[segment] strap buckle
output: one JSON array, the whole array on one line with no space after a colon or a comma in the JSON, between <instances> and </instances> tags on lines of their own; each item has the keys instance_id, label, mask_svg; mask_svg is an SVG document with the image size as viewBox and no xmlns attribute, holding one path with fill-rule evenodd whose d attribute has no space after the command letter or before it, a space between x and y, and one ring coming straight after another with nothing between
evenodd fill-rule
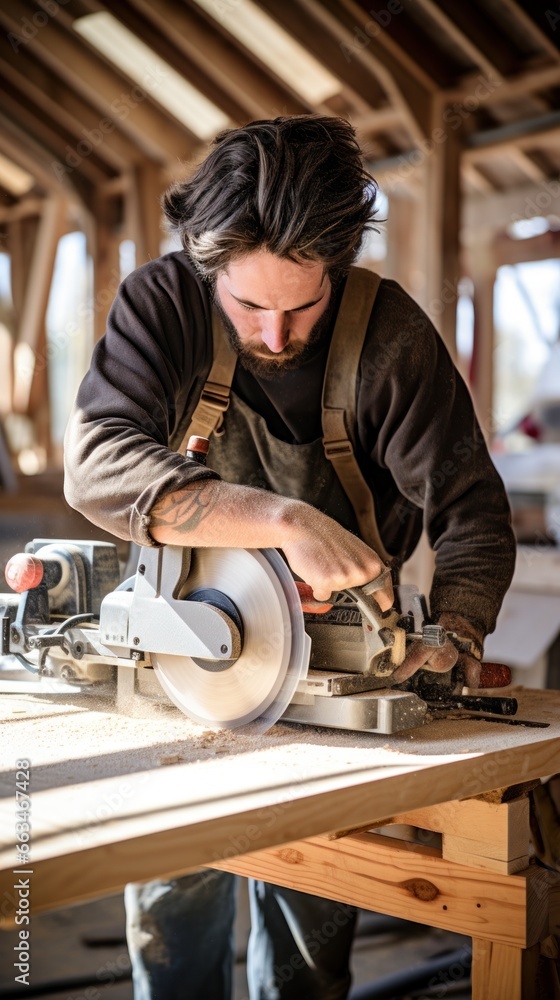
<instances>
[{"instance_id":1,"label":"strap buckle","mask_svg":"<svg viewBox=\"0 0 560 1000\"><path fill-rule=\"evenodd\" d=\"M230 387L218 383L206 382L201 392L200 401L224 414L228 408L230 403Z\"/></svg>"},{"instance_id":2,"label":"strap buckle","mask_svg":"<svg viewBox=\"0 0 560 1000\"><path fill-rule=\"evenodd\" d=\"M340 439L332 440L328 441L323 438L323 444L325 457L329 460L340 457L344 455L349 455L353 454L353 448L349 438L342 438Z\"/></svg>"}]
</instances>

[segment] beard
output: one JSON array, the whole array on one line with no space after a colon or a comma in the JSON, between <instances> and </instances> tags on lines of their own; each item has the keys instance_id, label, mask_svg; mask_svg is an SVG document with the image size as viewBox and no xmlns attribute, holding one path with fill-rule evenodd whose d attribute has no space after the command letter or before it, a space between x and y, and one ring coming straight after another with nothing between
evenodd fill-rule
<instances>
[{"instance_id":1,"label":"beard","mask_svg":"<svg viewBox=\"0 0 560 1000\"><path fill-rule=\"evenodd\" d=\"M263 344L258 354L243 343L235 326L223 309L214 291L214 304L220 316L230 344L244 368L254 376L266 380L280 377L300 367L329 339L338 304L337 297L332 288L329 302L325 310L313 326L306 341L298 343L288 343L282 351L276 354L270 351Z\"/></svg>"}]
</instances>

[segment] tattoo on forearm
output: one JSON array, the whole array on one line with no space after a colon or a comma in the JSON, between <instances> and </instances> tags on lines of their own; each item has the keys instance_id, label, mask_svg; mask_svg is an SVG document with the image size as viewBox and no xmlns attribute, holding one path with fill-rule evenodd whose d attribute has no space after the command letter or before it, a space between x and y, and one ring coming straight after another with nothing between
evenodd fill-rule
<instances>
[{"instance_id":1,"label":"tattoo on forearm","mask_svg":"<svg viewBox=\"0 0 560 1000\"><path fill-rule=\"evenodd\" d=\"M171 495L162 499L157 505L152 514L150 527L165 527L172 528L179 533L188 533L196 529L199 525L210 513L215 504L209 497L204 485L188 491L175 500Z\"/></svg>"}]
</instances>

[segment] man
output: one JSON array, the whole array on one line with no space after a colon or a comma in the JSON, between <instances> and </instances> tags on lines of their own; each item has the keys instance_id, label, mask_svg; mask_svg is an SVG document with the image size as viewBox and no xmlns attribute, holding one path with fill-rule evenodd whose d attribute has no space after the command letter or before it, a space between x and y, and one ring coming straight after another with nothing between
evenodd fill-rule
<instances>
[{"instance_id":1,"label":"man","mask_svg":"<svg viewBox=\"0 0 560 1000\"><path fill-rule=\"evenodd\" d=\"M169 544L281 548L293 572L312 587L316 599L378 577L388 559L397 567L414 551L424 522L437 558L430 609L436 620L472 639L477 653L494 622L513 570L514 548L506 496L486 450L466 389L428 318L395 281L382 281L364 320L364 343L355 382L346 387L356 424L351 429L359 471L374 499L379 551L357 537L362 528L348 488L323 452L321 399L325 370L334 371L343 358L328 358L334 328L352 301L356 271L350 269L375 215L376 187L363 168L353 130L346 122L317 115L261 121L221 134L193 178L167 192L163 209L185 248L142 266L122 283L69 424L66 447L66 498L93 522L142 545ZM216 873L126 889L136 998L226 998L230 991L234 879ZM251 1000L286 998L337 1000L348 995L348 958L356 913L349 907L257 882L251 886L252 931L248 965ZM229 408L212 441L207 469L176 452L194 415L215 354L224 342L236 353ZM403 681L422 668L445 675L458 659L450 642L440 651L415 644L395 679ZM469 685L478 686L478 658L465 656L461 665ZM325 946L316 936L327 920L339 929ZM377 596L382 609L392 606L391 584ZM212 306L219 318L213 343Z\"/></svg>"}]
</instances>

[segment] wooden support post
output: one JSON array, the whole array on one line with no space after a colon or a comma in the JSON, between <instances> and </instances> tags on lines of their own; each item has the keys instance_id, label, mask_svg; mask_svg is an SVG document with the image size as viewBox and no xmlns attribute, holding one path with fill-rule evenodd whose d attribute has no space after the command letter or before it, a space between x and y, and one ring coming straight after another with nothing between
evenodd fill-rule
<instances>
[{"instance_id":1,"label":"wooden support post","mask_svg":"<svg viewBox=\"0 0 560 1000\"><path fill-rule=\"evenodd\" d=\"M477 415L487 440L491 437L493 430L494 364L494 289L496 274L496 263L491 232L483 231L480 238L476 238L469 246L466 257L468 270L473 282L474 333L473 352L471 367L471 387Z\"/></svg>"},{"instance_id":2,"label":"wooden support post","mask_svg":"<svg viewBox=\"0 0 560 1000\"><path fill-rule=\"evenodd\" d=\"M149 161L145 161L134 170L134 181L131 191L133 220L135 231L136 255L136 262L137 266L160 256L163 233L162 225L163 221L160 205L160 199L165 187L161 169Z\"/></svg>"},{"instance_id":3,"label":"wooden support post","mask_svg":"<svg viewBox=\"0 0 560 1000\"><path fill-rule=\"evenodd\" d=\"M123 211L121 196L109 196L98 190L95 201L95 210L92 223L89 227L94 279L93 310L93 336L95 344L105 332L107 316L120 282L120 271L119 248Z\"/></svg>"},{"instance_id":4,"label":"wooden support post","mask_svg":"<svg viewBox=\"0 0 560 1000\"><path fill-rule=\"evenodd\" d=\"M429 151L425 154L426 188L424 227L425 241L424 251L427 277L423 305L443 338L453 357L456 352L456 318L459 275L460 179L461 129L454 130L444 124L443 116L445 105L441 96L432 96L432 126Z\"/></svg>"},{"instance_id":5,"label":"wooden support post","mask_svg":"<svg viewBox=\"0 0 560 1000\"><path fill-rule=\"evenodd\" d=\"M395 191L389 193L389 204L387 230L387 254L384 267L384 276L397 281L414 298L421 297L424 280L424 271L422 250L421 214L419 201L416 197Z\"/></svg>"},{"instance_id":6,"label":"wooden support post","mask_svg":"<svg viewBox=\"0 0 560 1000\"><path fill-rule=\"evenodd\" d=\"M32 387L36 371L36 356L45 346L45 320L59 239L63 231L67 207L65 198L55 196L46 200L34 244L32 255L28 262L27 275L24 285L25 295L18 330L14 391L14 407L18 412L27 413L30 407ZM37 375L45 374L45 365L37 366Z\"/></svg>"}]
</instances>

